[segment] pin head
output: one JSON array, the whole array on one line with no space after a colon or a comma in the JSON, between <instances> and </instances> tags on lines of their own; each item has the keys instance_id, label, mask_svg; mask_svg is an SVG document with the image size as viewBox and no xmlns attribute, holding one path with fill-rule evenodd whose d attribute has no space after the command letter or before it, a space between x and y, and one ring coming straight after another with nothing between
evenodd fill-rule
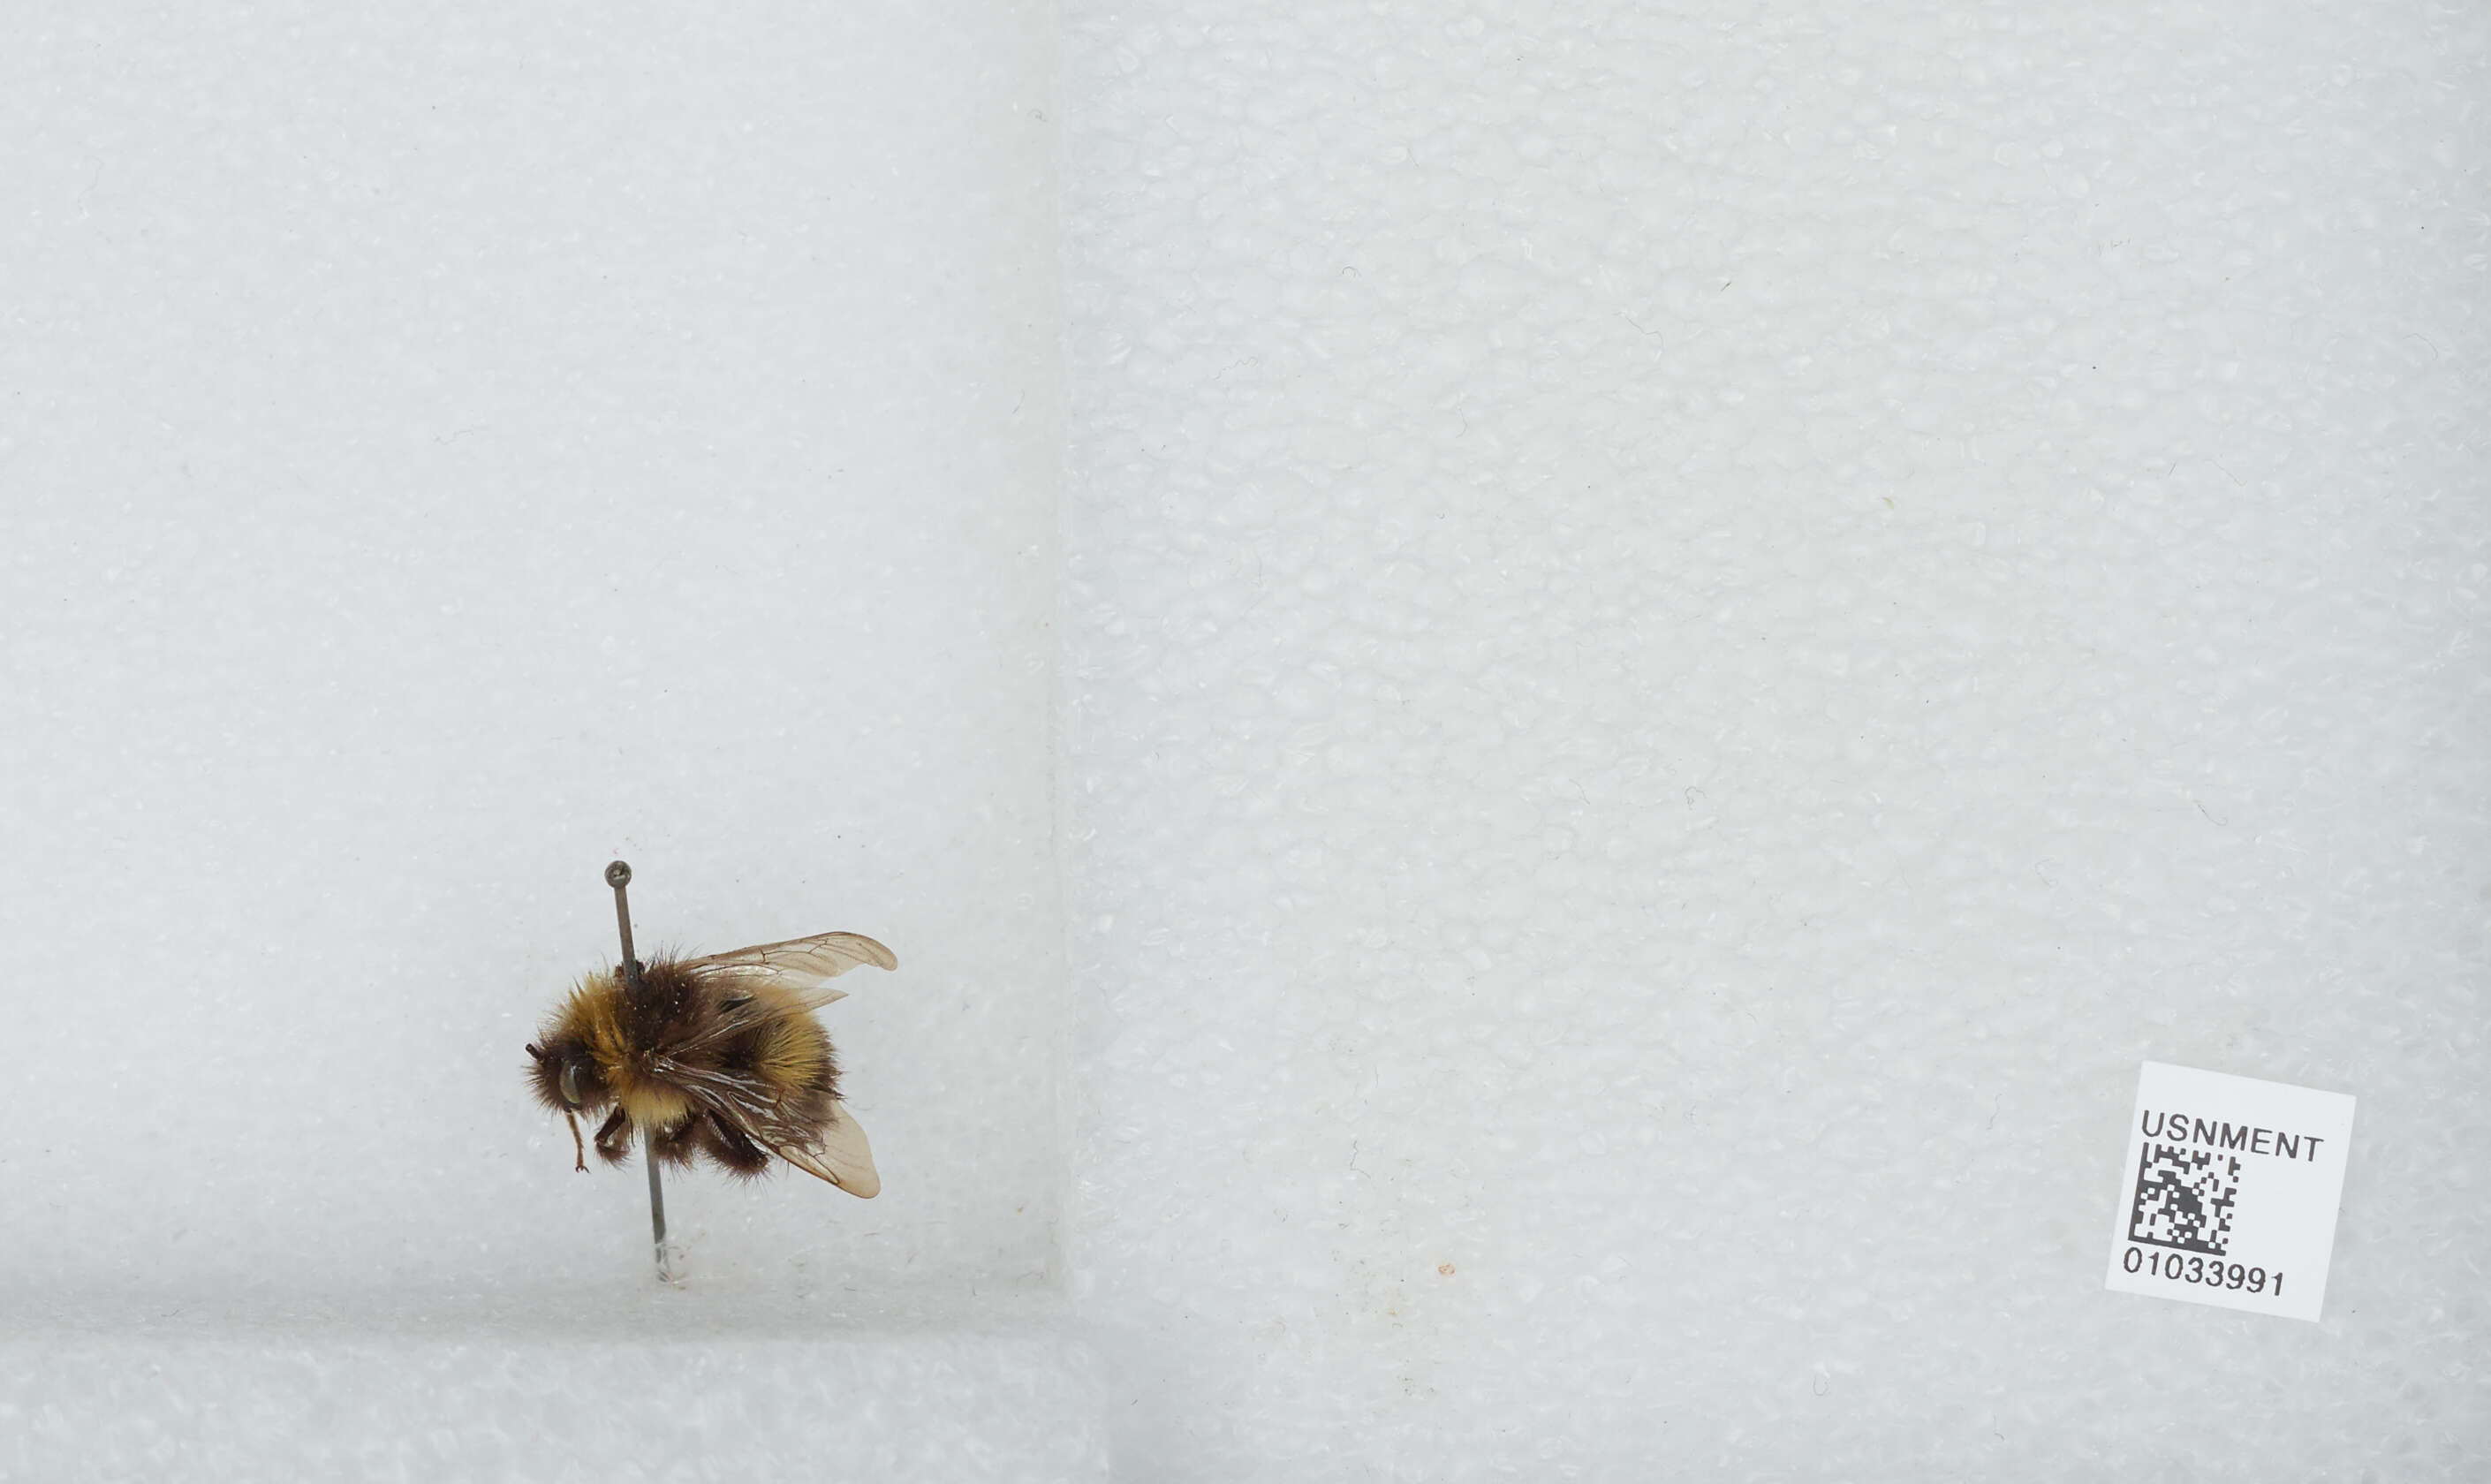
<instances>
[{"instance_id":1,"label":"pin head","mask_svg":"<svg viewBox=\"0 0 2491 1484\"><path fill-rule=\"evenodd\" d=\"M621 887L629 884L632 875L631 869L626 861L618 859L609 863L604 872L604 879L610 887Z\"/></svg>"}]
</instances>

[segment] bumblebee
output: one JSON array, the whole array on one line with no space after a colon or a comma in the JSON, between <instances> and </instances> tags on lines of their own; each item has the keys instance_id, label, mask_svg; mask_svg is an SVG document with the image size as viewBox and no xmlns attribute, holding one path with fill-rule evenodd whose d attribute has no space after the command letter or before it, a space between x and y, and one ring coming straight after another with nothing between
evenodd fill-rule
<instances>
[{"instance_id":1,"label":"bumblebee","mask_svg":"<svg viewBox=\"0 0 2491 1484\"><path fill-rule=\"evenodd\" d=\"M861 964L894 970L898 961L887 946L861 934L834 932L686 960L664 956L582 979L526 1049L536 1097L571 1121L577 1169L587 1169L578 1118L606 1114L592 1142L607 1164L624 1163L637 1135L653 1160L683 1167L702 1155L740 1178L760 1176L778 1158L855 1196L870 1198L881 1188L866 1137L839 1098L836 1053L811 1012L845 996L828 982Z\"/></svg>"}]
</instances>

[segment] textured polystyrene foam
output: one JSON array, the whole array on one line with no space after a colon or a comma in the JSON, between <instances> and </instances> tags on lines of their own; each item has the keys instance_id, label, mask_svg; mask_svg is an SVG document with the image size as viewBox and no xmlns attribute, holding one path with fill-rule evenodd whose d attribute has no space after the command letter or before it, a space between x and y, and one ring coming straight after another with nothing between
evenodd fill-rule
<instances>
[{"instance_id":1,"label":"textured polystyrene foam","mask_svg":"<svg viewBox=\"0 0 2491 1484\"><path fill-rule=\"evenodd\" d=\"M1182 1L1069 8L1076 975L1089 1014L1075 1293L1109 1359L1120 1469L1135 1478L2443 1478L2477 1472L2491 1447L2481 1281L2486 840L2482 409L2482 18L2418 9L1490 5L1245 8ZM2354 1093L2362 1101L2324 1323L2258 1319L2103 1293L2104 1236L2138 1062L2151 1058Z\"/></svg>"},{"instance_id":2,"label":"textured polystyrene foam","mask_svg":"<svg viewBox=\"0 0 2491 1484\"><path fill-rule=\"evenodd\" d=\"M1055 1374L1070 1341L989 1342L990 1308L1052 1283L1067 1169L1056 1109L1068 1013L1054 850L1061 465L1050 15L992 8L640 15L577 4L176 14L104 2L20 20L0 58L0 1476L17 1478L1095 1477L1097 1399ZM629 858L640 948L707 951L840 927L873 934L900 957L824 1013L885 1180L867 1203L791 1172L748 1186L704 1171L668 1181L689 1286L639 1333L579 1341L564 1326L640 1303L654 1285L641 1171L573 1173L570 1133L527 1093L522 1047L570 981L618 953L605 861ZM892 1341L844 1316L903 1290L912 1339ZM349 1317L270 1340L265 1326L308 1295Z\"/></svg>"},{"instance_id":3,"label":"textured polystyrene foam","mask_svg":"<svg viewBox=\"0 0 2491 1484\"><path fill-rule=\"evenodd\" d=\"M2483 607L2481 21L2462 8L1241 6L1070 7L1059 102L1053 12L1003 5L640 17L597 6L196 15L89 3L0 47L0 940L11 951L0 1097L0 1473L39 1478L656 1476L1096 1477L1157 1479L2469 1477L2491 1450L2482 1364ZM689 1287L652 1293L637 1173L571 1175L569 1136L522 1094L518 1047L561 983L612 952L601 864L630 856L643 943L708 948L838 926L875 933L903 960L827 1013L887 1179L880 1200L690 1177L669 1189ZM2362 1101L2324 1321L2306 1325L2102 1293L2102 1239L2136 1063L2149 1058L2355 1093ZM1057 358L1055 131L1063 123L1070 383ZM1069 1315L1050 1287L1068 1183L1075 1228ZM1082 1133L1065 1149L1054 1099L1070 1075Z\"/></svg>"},{"instance_id":4,"label":"textured polystyrene foam","mask_svg":"<svg viewBox=\"0 0 2491 1484\"><path fill-rule=\"evenodd\" d=\"M801 1335L785 1327L710 1326L680 1313L643 1315L652 1323L584 1331L538 1309L466 1314L446 1324L365 1312L215 1327L157 1319L104 1333L45 1330L0 1339L0 1478L52 1481L243 1478L554 1480L722 1478L1099 1481L1109 1476L1096 1360L1082 1345L1039 1328L840 1331L817 1321Z\"/></svg>"},{"instance_id":5,"label":"textured polystyrene foam","mask_svg":"<svg viewBox=\"0 0 2491 1484\"><path fill-rule=\"evenodd\" d=\"M605 861L630 858L640 949L709 951L841 927L872 934L899 954L824 1013L887 1179L870 1205L791 1174L749 1187L706 1173L676 1181L671 1210L707 1280L789 1289L1018 1281L1049 1270L1064 1175L1052 1047L1066 1019L1052 846L1058 435L1043 414L1058 384L1046 134L1038 121L1054 34L1014 21L929 33L915 16L631 21L586 10L205 22L102 6L10 48L0 67L15 321L0 369L11 403L0 593L11 665L0 698L0 936L14 954L0 1291L172 1294L279 1282L323 1290L643 1281L648 1231L638 1170L573 1176L571 1135L526 1092L522 1047L571 981L618 953Z\"/></svg>"}]
</instances>

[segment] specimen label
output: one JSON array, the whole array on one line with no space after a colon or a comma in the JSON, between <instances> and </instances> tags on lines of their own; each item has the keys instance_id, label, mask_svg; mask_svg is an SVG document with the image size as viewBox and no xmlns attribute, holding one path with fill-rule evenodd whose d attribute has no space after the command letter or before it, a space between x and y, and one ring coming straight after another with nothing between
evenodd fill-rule
<instances>
[{"instance_id":1,"label":"specimen label","mask_svg":"<svg viewBox=\"0 0 2491 1484\"><path fill-rule=\"evenodd\" d=\"M2123 1165L2106 1287L2119 1291L2314 1321L2321 1313L2355 1110L2351 1095L2155 1062L2143 1063Z\"/></svg>"}]
</instances>

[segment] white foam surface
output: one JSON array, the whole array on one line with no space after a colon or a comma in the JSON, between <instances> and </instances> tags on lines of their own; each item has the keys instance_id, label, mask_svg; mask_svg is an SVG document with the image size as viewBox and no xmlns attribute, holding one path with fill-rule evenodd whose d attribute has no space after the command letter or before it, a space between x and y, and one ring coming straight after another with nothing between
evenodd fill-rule
<instances>
[{"instance_id":1,"label":"white foam surface","mask_svg":"<svg viewBox=\"0 0 2491 1484\"><path fill-rule=\"evenodd\" d=\"M2465 1478L2491 1457L2482 1287L2486 837L2484 619L2482 15L2412 7L1236 6L1070 5L1074 796L1082 820L1075 966L1089 1018L1075 1296L1109 1356L1119 1469L1131 1478ZM2137 1064L2149 1058L2347 1091L2363 1100L2325 1320L2312 1326L2104 1294L2101 1245Z\"/></svg>"},{"instance_id":2,"label":"white foam surface","mask_svg":"<svg viewBox=\"0 0 2491 1484\"><path fill-rule=\"evenodd\" d=\"M581 1294L530 1305L213 1305L120 1318L114 1324L19 1328L0 1339L0 1478L40 1480L295 1478L556 1480L743 1477L852 1479L1104 1480L1108 1467L1096 1357L1055 1327L989 1308L975 1322L925 1326L776 1303L740 1312L681 1294L645 1292L618 1302L612 1294Z\"/></svg>"},{"instance_id":3,"label":"white foam surface","mask_svg":"<svg viewBox=\"0 0 2491 1484\"><path fill-rule=\"evenodd\" d=\"M915 9L620 20L595 6L352 16L320 6L232 22L108 6L63 16L0 60L14 216L5 600L11 674L0 723L0 939L12 946L16 1043L44 1049L11 1075L5 1285L161 1292L269 1282L326 1290L639 1279L638 1173L573 1177L570 1135L526 1096L521 1048L571 978L616 956L607 858L630 858L640 945L705 951L839 927L872 933L902 959L827 1012L856 1108L894 1177L870 1205L799 1181L683 1181L673 1209L713 1270L761 1281L1009 1282L1046 1271L1062 1172L1048 1045L1064 1019L1050 793L1059 440L1043 124L1052 31L984 22L929 34Z\"/></svg>"},{"instance_id":4,"label":"white foam surface","mask_svg":"<svg viewBox=\"0 0 2491 1484\"><path fill-rule=\"evenodd\" d=\"M0 1477L1119 1478L2468 1479L2491 1458L2481 1017L2491 881L2483 671L2483 19L2414 7L1961 8L1079 4L637 12L584 6L196 13L54 7L0 49L0 923L12 1063L0 1086ZM692 1177L669 1187L690 1285L652 1286L637 1172L572 1176L568 1134L525 1097L518 1049L564 982L612 954L603 861L630 858L642 941L702 949L845 926L900 953L827 1014L887 1180L879 1200ZM2150 1059L2343 1091L2361 1099L2324 1319L2301 1324L2103 1293L2101 1247L2137 1063Z\"/></svg>"},{"instance_id":5,"label":"white foam surface","mask_svg":"<svg viewBox=\"0 0 2491 1484\"><path fill-rule=\"evenodd\" d=\"M15 1477L791 1477L806 1457L885 1477L1081 1477L1101 1457L1072 1342L1045 1329L1066 1169L1055 1109L1067 993L1054 858L1061 442L1050 16L988 5L621 13L608 6L279 7L187 13L110 3L17 15L0 57L0 819L9 1072L0 1082L0 1474ZM629 858L641 946L707 950L839 927L874 934L901 957L825 1013L887 1178L870 1204L792 1175L746 1187L704 1174L669 1182L692 1286L634 1330L578 1328L652 1301L645 1193L638 1169L574 1176L570 1135L527 1095L521 1048L571 978L616 956L605 860Z\"/></svg>"}]
</instances>

